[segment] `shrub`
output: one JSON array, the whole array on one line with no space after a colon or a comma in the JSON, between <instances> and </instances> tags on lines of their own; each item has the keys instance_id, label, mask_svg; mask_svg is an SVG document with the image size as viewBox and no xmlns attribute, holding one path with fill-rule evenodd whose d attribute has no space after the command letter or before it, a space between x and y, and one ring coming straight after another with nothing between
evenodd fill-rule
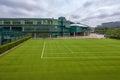
<instances>
[{"instance_id":1,"label":"shrub","mask_svg":"<svg viewBox=\"0 0 120 80\"><path fill-rule=\"evenodd\" d=\"M113 38L120 39L120 28L115 28L117 29L111 29L107 30L106 35L108 38Z\"/></svg>"},{"instance_id":2,"label":"shrub","mask_svg":"<svg viewBox=\"0 0 120 80\"><path fill-rule=\"evenodd\" d=\"M14 47L27 40L31 38L32 37L28 36L26 37L25 37L21 39L17 40L13 42L8 43L1 46L0 47L0 54L1 54L6 51Z\"/></svg>"}]
</instances>

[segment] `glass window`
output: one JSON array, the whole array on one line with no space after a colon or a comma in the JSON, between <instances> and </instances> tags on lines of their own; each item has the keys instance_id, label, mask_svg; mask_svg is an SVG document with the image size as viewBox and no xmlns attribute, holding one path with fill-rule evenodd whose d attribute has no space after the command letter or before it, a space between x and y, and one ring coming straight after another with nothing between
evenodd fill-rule
<instances>
[{"instance_id":1,"label":"glass window","mask_svg":"<svg viewBox=\"0 0 120 80\"><path fill-rule=\"evenodd\" d=\"M19 21L12 21L13 26L14 25L18 25L22 23Z\"/></svg>"},{"instance_id":2,"label":"glass window","mask_svg":"<svg viewBox=\"0 0 120 80\"><path fill-rule=\"evenodd\" d=\"M21 24L25 24L25 21L23 20L21 20Z\"/></svg>"},{"instance_id":3,"label":"glass window","mask_svg":"<svg viewBox=\"0 0 120 80\"><path fill-rule=\"evenodd\" d=\"M42 22L41 21L37 21L37 24L42 24Z\"/></svg>"},{"instance_id":4,"label":"glass window","mask_svg":"<svg viewBox=\"0 0 120 80\"><path fill-rule=\"evenodd\" d=\"M10 24L10 21L4 21L4 23L5 25Z\"/></svg>"},{"instance_id":5,"label":"glass window","mask_svg":"<svg viewBox=\"0 0 120 80\"><path fill-rule=\"evenodd\" d=\"M0 24L3 24L3 21L1 19Z\"/></svg>"},{"instance_id":6,"label":"glass window","mask_svg":"<svg viewBox=\"0 0 120 80\"><path fill-rule=\"evenodd\" d=\"M33 25L33 21L27 20L25 20L25 24L31 25L32 23Z\"/></svg>"}]
</instances>

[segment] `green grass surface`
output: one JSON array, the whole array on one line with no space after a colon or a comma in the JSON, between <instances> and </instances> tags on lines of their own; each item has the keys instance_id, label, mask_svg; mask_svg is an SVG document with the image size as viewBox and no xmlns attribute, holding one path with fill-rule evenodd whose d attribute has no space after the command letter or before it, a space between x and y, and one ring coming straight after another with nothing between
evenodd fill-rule
<instances>
[{"instance_id":1,"label":"green grass surface","mask_svg":"<svg viewBox=\"0 0 120 80\"><path fill-rule=\"evenodd\" d=\"M21 46L12 51L5 55L0 57L0 80L120 80L120 42L119 40L105 39L61 39L46 39L32 40L32 39L28 41Z\"/></svg>"}]
</instances>

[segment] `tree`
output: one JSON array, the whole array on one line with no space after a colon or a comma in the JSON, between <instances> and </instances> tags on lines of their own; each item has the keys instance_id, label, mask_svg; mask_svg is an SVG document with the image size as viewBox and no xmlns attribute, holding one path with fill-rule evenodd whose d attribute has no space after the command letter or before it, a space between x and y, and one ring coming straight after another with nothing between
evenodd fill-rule
<instances>
[{"instance_id":1,"label":"tree","mask_svg":"<svg viewBox=\"0 0 120 80\"><path fill-rule=\"evenodd\" d=\"M117 28L113 29L108 29L106 33L106 37L111 38L113 38L120 39L120 28Z\"/></svg>"}]
</instances>

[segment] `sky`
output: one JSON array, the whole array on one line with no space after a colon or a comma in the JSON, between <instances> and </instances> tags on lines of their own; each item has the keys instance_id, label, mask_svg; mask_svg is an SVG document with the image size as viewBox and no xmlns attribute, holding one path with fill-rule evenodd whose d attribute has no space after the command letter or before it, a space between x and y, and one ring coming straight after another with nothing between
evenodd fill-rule
<instances>
[{"instance_id":1,"label":"sky","mask_svg":"<svg viewBox=\"0 0 120 80\"><path fill-rule=\"evenodd\" d=\"M58 19L57 18L62 16L69 20L76 22L77 22L88 25L92 27L95 27L96 25L100 25L100 24L105 22L120 21L120 0L0 0L0 18L54 18Z\"/></svg>"}]
</instances>

